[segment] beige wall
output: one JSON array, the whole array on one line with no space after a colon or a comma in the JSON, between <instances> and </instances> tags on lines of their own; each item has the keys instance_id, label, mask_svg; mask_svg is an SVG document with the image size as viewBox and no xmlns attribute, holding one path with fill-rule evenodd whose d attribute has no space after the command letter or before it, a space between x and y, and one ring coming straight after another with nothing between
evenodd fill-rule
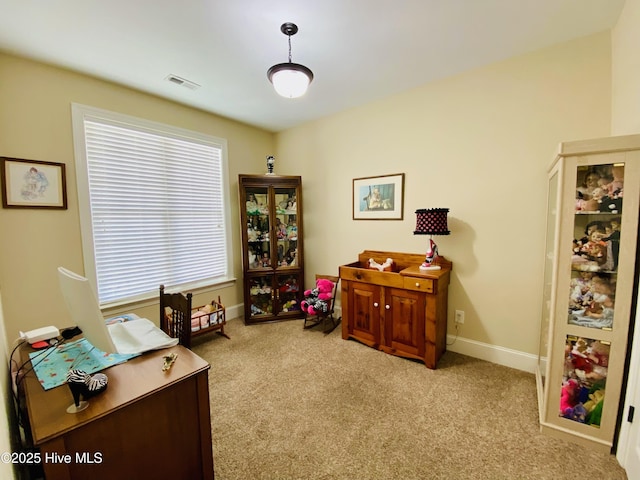
<instances>
[{"instance_id":1,"label":"beige wall","mask_svg":"<svg viewBox=\"0 0 640 480\"><path fill-rule=\"evenodd\" d=\"M612 135L636 134L640 132L640 57L637 52L640 41L640 0L626 0L625 5L618 21L612 33Z\"/></svg>"},{"instance_id":2,"label":"beige wall","mask_svg":"<svg viewBox=\"0 0 640 480\"><path fill-rule=\"evenodd\" d=\"M277 138L278 161L290 171L295 166L304 179L305 265L308 282L314 273L336 273L340 264L356 260L359 251L373 249L422 253L425 249L425 237L413 236L416 208L450 207L449 236L435 238L442 254L454 262L449 298L449 333L454 333L453 311L459 309L466 311L466 321L459 334L466 339L533 354L537 353L541 307L542 263L546 202L546 172L559 142L609 135L611 87L610 82L610 34L601 33L456 76L280 133ZM353 221L351 214L352 178L405 172L406 176L404 221Z\"/></svg>"},{"instance_id":3,"label":"beige wall","mask_svg":"<svg viewBox=\"0 0 640 480\"><path fill-rule=\"evenodd\" d=\"M231 225L234 248L240 243L237 202L237 174L263 171L265 155L274 152L274 134L112 84L60 69L14 57L0 54L0 155L4 156L66 163L67 169L68 211L0 209L0 282L4 299L7 336L10 341L17 337L19 330L27 330L47 325L66 326L67 313L58 288L56 269L60 264L82 274L83 266L77 197L71 119L71 102L80 103L200 132L227 139L228 145L229 176L232 196ZM241 286L239 281L236 286L213 292L209 291L195 298L194 302L205 303L220 294L224 303L234 306L242 302ZM144 316L157 321L156 305L133 310ZM236 277L241 278L241 261L237 252L234 256L234 270Z\"/></svg>"},{"instance_id":4,"label":"beige wall","mask_svg":"<svg viewBox=\"0 0 640 480\"><path fill-rule=\"evenodd\" d=\"M5 330L4 325L1 289L0 290L0 357L3 361L3 366L0 370L0 392L3 392L0 396L0 432L4 432L0 436L0 453L9 452L13 451L11 443L11 436L9 433L9 418L15 418L10 416L13 406L13 400L9 388L9 372L4 366L8 365L8 357L10 352ZM6 479L10 479L14 478L14 472L12 464L0 462L0 478Z\"/></svg>"},{"instance_id":5,"label":"beige wall","mask_svg":"<svg viewBox=\"0 0 640 480\"><path fill-rule=\"evenodd\" d=\"M616 25L612 31L612 135L636 134L640 132L640 59L638 55L638 46L640 42L640 0L626 0L625 5ZM630 367L628 373L628 382L625 403L625 411L628 405L637 405L638 395L638 385L640 366L640 331L637 327L640 323L640 309L636 309L636 326L633 339L633 348L628 354L630 358ZM630 469L634 465L633 461L635 446L632 442L634 425L624 421L621 425L619 440L616 455L621 464L625 467L631 478Z\"/></svg>"}]
</instances>

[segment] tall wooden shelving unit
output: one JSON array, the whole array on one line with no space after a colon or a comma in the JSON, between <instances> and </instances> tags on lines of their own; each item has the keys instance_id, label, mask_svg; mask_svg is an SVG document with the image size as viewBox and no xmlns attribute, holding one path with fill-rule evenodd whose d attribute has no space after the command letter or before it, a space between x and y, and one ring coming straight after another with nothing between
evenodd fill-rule
<instances>
[{"instance_id":1,"label":"tall wooden shelving unit","mask_svg":"<svg viewBox=\"0 0 640 480\"><path fill-rule=\"evenodd\" d=\"M304 317L300 305L304 289L304 261L302 209L302 185L300 176L258 175L239 175L239 185L242 237L244 300L245 323L251 324Z\"/></svg>"},{"instance_id":2,"label":"tall wooden shelving unit","mask_svg":"<svg viewBox=\"0 0 640 480\"><path fill-rule=\"evenodd\" d=\"M640 134L566 143L561 144L558 154L549 171L549 194L541 332L537 379L541 430L546 433L583 444L597 450L609 452L613 445L624 378L624 371L633 302L640 196Z\"/></svg>"}]
</instances>

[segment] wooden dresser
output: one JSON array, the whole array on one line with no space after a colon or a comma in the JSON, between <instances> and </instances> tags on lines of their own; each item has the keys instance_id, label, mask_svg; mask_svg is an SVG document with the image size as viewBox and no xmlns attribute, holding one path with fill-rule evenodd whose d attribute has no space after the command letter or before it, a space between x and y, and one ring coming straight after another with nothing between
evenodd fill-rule
<instances>
[{"instance_id":1,"label":"wooden dresser","mask_svg":"<svg viewBox=\"0 0 640 480\"><path fill-rule=\"evenodd\" d=\"M442 269L425 272L418 270L424 259L424 255L392 252L365 250L358 257L358 261L340 267L342 314L342 339L351 338L387 353L423 361L428 368L435 369L439 359L446 349L448 288L452 263L442 257L438 257L437 263ZM368 267L370 258L382 265L389 257L395 262L392 271L379 271Z\"/></svg>"}]
</instances>

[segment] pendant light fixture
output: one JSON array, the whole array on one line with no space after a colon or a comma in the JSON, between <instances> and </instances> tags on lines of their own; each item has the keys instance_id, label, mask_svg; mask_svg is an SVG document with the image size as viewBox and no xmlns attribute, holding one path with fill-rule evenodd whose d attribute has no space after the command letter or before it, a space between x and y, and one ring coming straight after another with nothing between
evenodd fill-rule
<instances>
[{"instance_id":1,"label":"pendant light fixture","mask_svg":"<svg viewBox=\"0 0 640 480\"><path fill-rule=\"evenodd\" d=\"M314 77L312 71L304 65L291 62L291 36L298 32L298 28L294 23L286 22L281 27L281 32L288 36L289 54L287 63L283 63L277 64L268 69L267 75L269 80L278 94L287 98L296 98L305 94L309 85Z\"/></svg>"}]
</instances>

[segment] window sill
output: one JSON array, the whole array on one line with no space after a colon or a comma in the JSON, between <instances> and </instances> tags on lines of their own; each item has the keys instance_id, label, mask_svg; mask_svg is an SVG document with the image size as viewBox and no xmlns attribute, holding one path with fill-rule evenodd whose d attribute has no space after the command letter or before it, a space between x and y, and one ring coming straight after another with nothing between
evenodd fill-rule
<instances>
[{"instance_id":1,"label":"window sill","mask_svg":"<svg viewBox=\"0 0 640 480\"><path fill-rule=\"evenodd\" d=\"M159 291L154 293L120 302L113 302L100 306L102 312L105 317L110 317L130 312L136 309L158 305L158 301ZM164 291L168 293L185 292L190 292L195 295L234 286L237 280L236 278L228 278L224 279L220 279L214 282L196 282L189 284L185 284L178 288L168 288Z\"/></svg>"}]
</instances>

